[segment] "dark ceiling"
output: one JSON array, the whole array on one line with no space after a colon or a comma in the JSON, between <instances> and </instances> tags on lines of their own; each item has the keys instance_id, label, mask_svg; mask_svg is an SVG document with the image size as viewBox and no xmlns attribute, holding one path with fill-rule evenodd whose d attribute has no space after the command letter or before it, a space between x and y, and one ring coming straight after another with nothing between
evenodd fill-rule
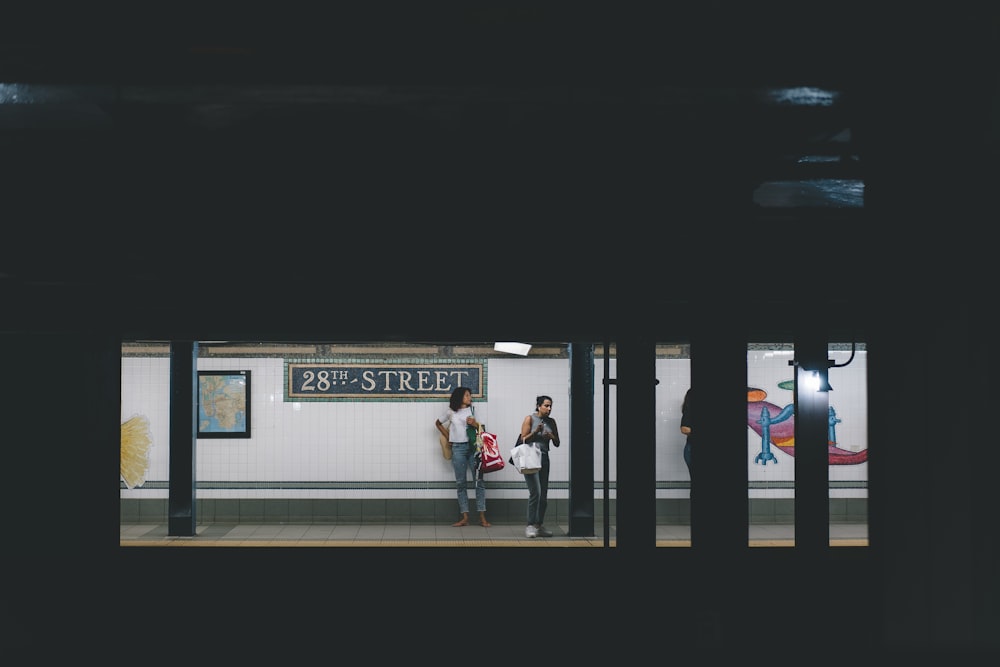
<instances>
[{"instance_id":1,"label":"dark ceiling","mask_svg":"<svg viewBox=\"0 0 1000 667\"><path fill-rule=\"evenodd\" d=\"M545 252L559 259L558 279L598 285L587 266L597 266L616 290L629 277L678 276L710 264L729 278L760 267L746 247L778 247L812 229L807 242L864 245L867 187L917 155L939 155L948 141L971 138L988 156L996 153L997 23L989 11L878 13L863 3L659 3L643 3L363 2L316 12L277 2L268 7L207 3L161 12L74 8L49 12L38 2L0 46L0 142L9 192L8 243L0 272L5 284L115 284L127 293L199 282L192 269L206 252L250 265L260 284L315 288L334 279L369 286L387 281L408 296L415 276L441 280L473 259L432 270L455 251L456 233L505 272Z\"/></svg>"},{"instance_id":2,"label":"dark ceiling","mask_svg":"<svg viewBox=\"0 0 1000 667\"><path fill-rule=\"evenodd\" d=\"M871 41L886 39L889 28L927 27L944 18L939 12L880 15L859 2L818 3L784 2L746 3L709 1L669 7L655 3L569 2L417 2L374 0L363 3L221 3L210 0L157 11L147 8L102 7L99 3L25 3L25 18L10 13L13 29L6 33L2 64L9 80L50 80L54 77L139 83L231 80L346 84L545 84L562 83L626 85L662 81L683 87L810 84L830 87L850 82L878 47Z\"/></svg>"}]
</instances>

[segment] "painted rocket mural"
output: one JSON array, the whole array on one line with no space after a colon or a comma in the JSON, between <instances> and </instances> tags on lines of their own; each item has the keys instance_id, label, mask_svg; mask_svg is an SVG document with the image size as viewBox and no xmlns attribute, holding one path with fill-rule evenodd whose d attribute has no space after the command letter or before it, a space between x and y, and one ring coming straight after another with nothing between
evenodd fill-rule
<instances>
[{"instance_id":1,"label":"painted rocket mural","mask_svg":"<svg viewBox=\"0 0 1000 667\"><path fill-rule=\"evenodd\" d=\"M763 389L747 387L747 426L761 437L761 451L754 457L754 462L765 466L768 462L778 462L770 447L775 446L791 456L795 456L794 419L794 404L789 404L782 408L766 400L767 392ZM836 436L836 424L841 423L832 404L829 408L828 429L828 461L830 465L851 465L867 462L867 450L853 451L839 447Z\"/></svg>"}]
</instances>

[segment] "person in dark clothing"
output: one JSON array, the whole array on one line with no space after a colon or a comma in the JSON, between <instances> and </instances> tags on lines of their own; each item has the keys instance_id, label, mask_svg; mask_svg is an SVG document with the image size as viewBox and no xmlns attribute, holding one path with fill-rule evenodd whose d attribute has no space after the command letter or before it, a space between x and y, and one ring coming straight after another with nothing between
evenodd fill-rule
<instances>
[{"instance_id":1,"label":"person in dark clothing","mask_svg":"<svg viewBox=\"0 0 1000 667\"><path fill-rule=\"evenodd\" d=\"M557 447L561 444L556 423L550 416L553 404L551 396L541 395L536 397L536 411L526 416L522 423L521 434L523 443L535 442L541 450L542 465L537 473L523 475L529 492L525 536L529 538L542 537L550 537L554 534L543 525L547 504L547 494L550 468L549 459L549 450L550 444Z\"/></svg>"},{"instance_id":2,"label":"person in dark clothing","mask_svg":"<svg viewBox=\"0 0 1000 667\"><path fill-rule=\"evenodd\" d=\"M691 397L691 389L689 388L685 394L682 404L681 410L682 412L680 430L686 437L685 444L683 448L683 457L688 469L690 478L692 472L691 453L694 435L693 432L693 415Z\"/></svg>"}]
</instances>

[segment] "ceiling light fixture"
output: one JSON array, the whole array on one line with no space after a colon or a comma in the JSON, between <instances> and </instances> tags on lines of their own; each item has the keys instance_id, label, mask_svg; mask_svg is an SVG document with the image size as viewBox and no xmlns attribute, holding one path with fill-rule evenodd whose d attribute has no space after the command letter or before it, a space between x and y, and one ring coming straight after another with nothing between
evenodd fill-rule
<instances>
[{"instance_id":1,"label":"ceiling light fixture","mask_svg":"<svg viewBox=\"0 0 1000 667\"><path fill-rule=\"evenodd\" d=\"M507 353L522 356L528 356L532 345L515 342L495 342L494 347L495 351Z\"/></svg>"}]
</instances>

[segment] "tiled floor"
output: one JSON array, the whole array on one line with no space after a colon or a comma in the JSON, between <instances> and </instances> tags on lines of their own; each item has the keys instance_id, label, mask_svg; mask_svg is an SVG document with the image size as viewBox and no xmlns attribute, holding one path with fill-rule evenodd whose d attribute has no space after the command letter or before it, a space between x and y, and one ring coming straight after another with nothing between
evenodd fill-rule
<instances>
[{"instance_id":1,"label":"tiled floor","mask_svg":"<svg viewBox=\"0 0 1000 667\"><path fill-rule=\"evenodd\" d=\"M487 529L475 524L458 528L447 525L419 524L233 524L212 523L197 525L196 536L169 536L167 524L120 524L120 546L136 547L151 546L333 547L368 546L393 547L440 546L581 547L605 547L602 525L595 526L598 535L580 537L568 535L566 526L548 525L555 535L550 538L527 538L524 534L524 526L519 524L494 524ZM753 524L750 528L749 546L794 546L794 526L789 524ZM830 546L868 546L867 523L830 524ZM690 525L657 525L656 530L657 547L690 547ZM609 546L615 546L615 530L612 526L609 533Z\"/></svg>"}]
</instances>

